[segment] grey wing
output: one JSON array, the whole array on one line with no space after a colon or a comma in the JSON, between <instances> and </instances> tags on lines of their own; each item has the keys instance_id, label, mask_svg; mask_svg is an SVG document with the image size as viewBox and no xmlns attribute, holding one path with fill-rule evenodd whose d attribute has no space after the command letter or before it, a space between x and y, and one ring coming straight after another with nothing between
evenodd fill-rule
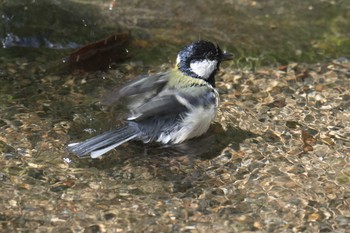
<instances>
[{"instance_id":1,"label":"grey wing","mask_svg":"<svg viewBox=\"0 0 350 233\"><path fill-rule=\"evenodd\" d=\"M143 104L151 98L157 95L165 86L169 79L170 72L164 72L166 73L161 73L153 75L148 76L148 75L141 76L122 87L114 90L107 95L102 102L104 104L110 105L116 102L121 100L125 100L127 105L129 109L137 108Z\"/></svg>"},{"instance_id":2,"label":"grey wing","mask_svg":"<svg viewBox=\"0 0 350 233\"><path fill-rule=\"evenodd\" d=\"M169 94L164 94L159 96L155 96L143 104L136 107L130 109L130 115L128 120L134 120L138 121L155 116L160 117L164 115L178 115L187 111L187 107L179 101L179 95L175 93L166 91Z\"/></svg>"},{"instance_id":3,"label":"grey wing","mask_svg":"<svg viewBox=\"0 0 350 233\"><path fill-rule=\"evenodd\" d=\"M205 108L209 105L217 105L217 100L215 90L203 85L202 87L191 87L179 90L180 91L170 90L166 90L162 92L158 95L150 99L146 102L134 108L130 109L131 114L127 120L134 120L139 121L151 117L155 116L174 115L179 115L183 114L192 109L200 106Z\"/></svg>"}]
</instances>

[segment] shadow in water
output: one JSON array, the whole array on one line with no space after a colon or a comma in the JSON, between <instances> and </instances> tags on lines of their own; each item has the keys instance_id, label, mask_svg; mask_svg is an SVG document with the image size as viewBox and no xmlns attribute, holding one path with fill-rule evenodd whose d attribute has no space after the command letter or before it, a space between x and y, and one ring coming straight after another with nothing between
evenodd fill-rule
<instances>
[{"instance_id":1,"label":"shadow in water","mask_svg":"<svg viewBox=\"0 0 350 233\"><path fill-rule=\"evenodd\" d=\"M177 157L186 157L190 160L200 159L203 160L210 160L220 155L225 148L230 147L236 151L240 151L240 143L249 138L257 137L257 135L239 128L233 127L229 127L225 130L219 123L214 123L206 134L198 138L193 139L177 145L160 145L155 143L151 144L144 144L141 142L132 142L122 145L110 153L102 157L102 159L91 159L87 156L86 159L76 158L71 155L70 157L78 167L94 167L101 170L110 169L117 167L121 168L126 165L137 166L156 166L161 164L162 168L165 162L173 159Z\"/></svg>"},{"instance_id":2,"label":"shadow in water","mask_svg":"<svg viewBox=\"0 0 350 233\"><path fill-rule=\"evenodd\" d=\"M149 149L149 154L158 154L161 156L186 156L199 158L204 159L212 159L216 157L228 146L232 148L237 151L239 151L239 144L248 138L255 137L257 136L250 132L242 130L238 128L229 127L225 130L219 123L214 123L210 128L207 133L202 136L198 138L193 139L180 144L174 145L168 145Z\"/></svg>"}]
</instances>

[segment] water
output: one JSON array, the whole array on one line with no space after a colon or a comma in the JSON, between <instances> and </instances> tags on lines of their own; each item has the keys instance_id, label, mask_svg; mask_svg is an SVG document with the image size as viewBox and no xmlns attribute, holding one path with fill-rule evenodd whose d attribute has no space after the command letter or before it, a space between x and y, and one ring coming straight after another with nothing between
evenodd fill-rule
<instances>
[{"instance_id":1,"label":"water","mask_svg":"<svg viewBox=\"0 0 350 233\"><path fill-rule=\"evenodd\" d=\"M345 1L224 1L220 4L216 1L134 1L3 1L1 7L4 32L2 38L11 33L17 36L20 47L8 44L8 48L0 50L0 188L0 229L5 232L142 232L238 232L247 231L270 232L348 232L350 227L350 164L349 119L350 93L349 30L349 3ZM101 159L78 158L67 153L65 148L68 143L84 139L120 124L127 113L118 106L107 108L98 104L102 96L109 90L142 73L171 69L178 49L189 42L201 38L215 41L223 48L235 53L236 61L226 65L220 72L217 85L221 98L220 112L209 132L201 138L173 147L127 143ZM134 39L127 46L130 56L125 62L110 64L110 69L99 71L86 71L69 66L63 62L75 46L93 42L118 32L129 32Z\"/></svg>"}]
</instances>

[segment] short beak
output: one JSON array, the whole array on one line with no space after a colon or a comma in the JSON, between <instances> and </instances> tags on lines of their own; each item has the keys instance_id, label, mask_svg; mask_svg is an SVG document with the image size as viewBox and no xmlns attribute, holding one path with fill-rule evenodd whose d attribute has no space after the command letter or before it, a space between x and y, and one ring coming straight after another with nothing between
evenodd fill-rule
<instances>
[{"instance_id":1,"label":"short beak","mask_svg":"<svg viewBox=\"0 0 350 233\"><path fill-rule=\"evenodd\" d=\"M230 54L225 51L224 51L221 57L221 61L224 61L231 60L235 57L234 56L233 54Z\"/></svg>"}]
</instances>

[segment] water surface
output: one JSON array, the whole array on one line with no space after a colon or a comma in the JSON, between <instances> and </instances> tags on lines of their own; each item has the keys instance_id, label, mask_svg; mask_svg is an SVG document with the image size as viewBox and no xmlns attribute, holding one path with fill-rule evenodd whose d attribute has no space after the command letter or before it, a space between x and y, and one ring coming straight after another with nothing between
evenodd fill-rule
<instances>
[{"instance_id":1,"label":"water surface","mask_svg":"<svg viewBox=\"0 0 350 233\"><path fill-rule=\"evenodd\" d=\"M350 228L350 121L350 96L349 27L349 1L221 1L133 1L3 1L1 6L3 31L2 38L18 39L0 50L0 188L0 229L7 232L239 232L247 231L270 232L347 232ZM200 38L215 41L223 48L235 53L236 60L226 65L218 75L218 87L221 97L220 113L208 133L201 138L171 147L129 142L100 159L78 158L64 150L68 143L85 139L121 124L126 113L120 106L104 107L98 103L107 91L142 73L156 72L172 68L178 49L189 42ZM70 69L64 61L73 48L102 39L117 32L130 32L133 38L127 48L131 56L122 63L111 63L109 69L101 71Z\"/></svg>"}]
</instances>

